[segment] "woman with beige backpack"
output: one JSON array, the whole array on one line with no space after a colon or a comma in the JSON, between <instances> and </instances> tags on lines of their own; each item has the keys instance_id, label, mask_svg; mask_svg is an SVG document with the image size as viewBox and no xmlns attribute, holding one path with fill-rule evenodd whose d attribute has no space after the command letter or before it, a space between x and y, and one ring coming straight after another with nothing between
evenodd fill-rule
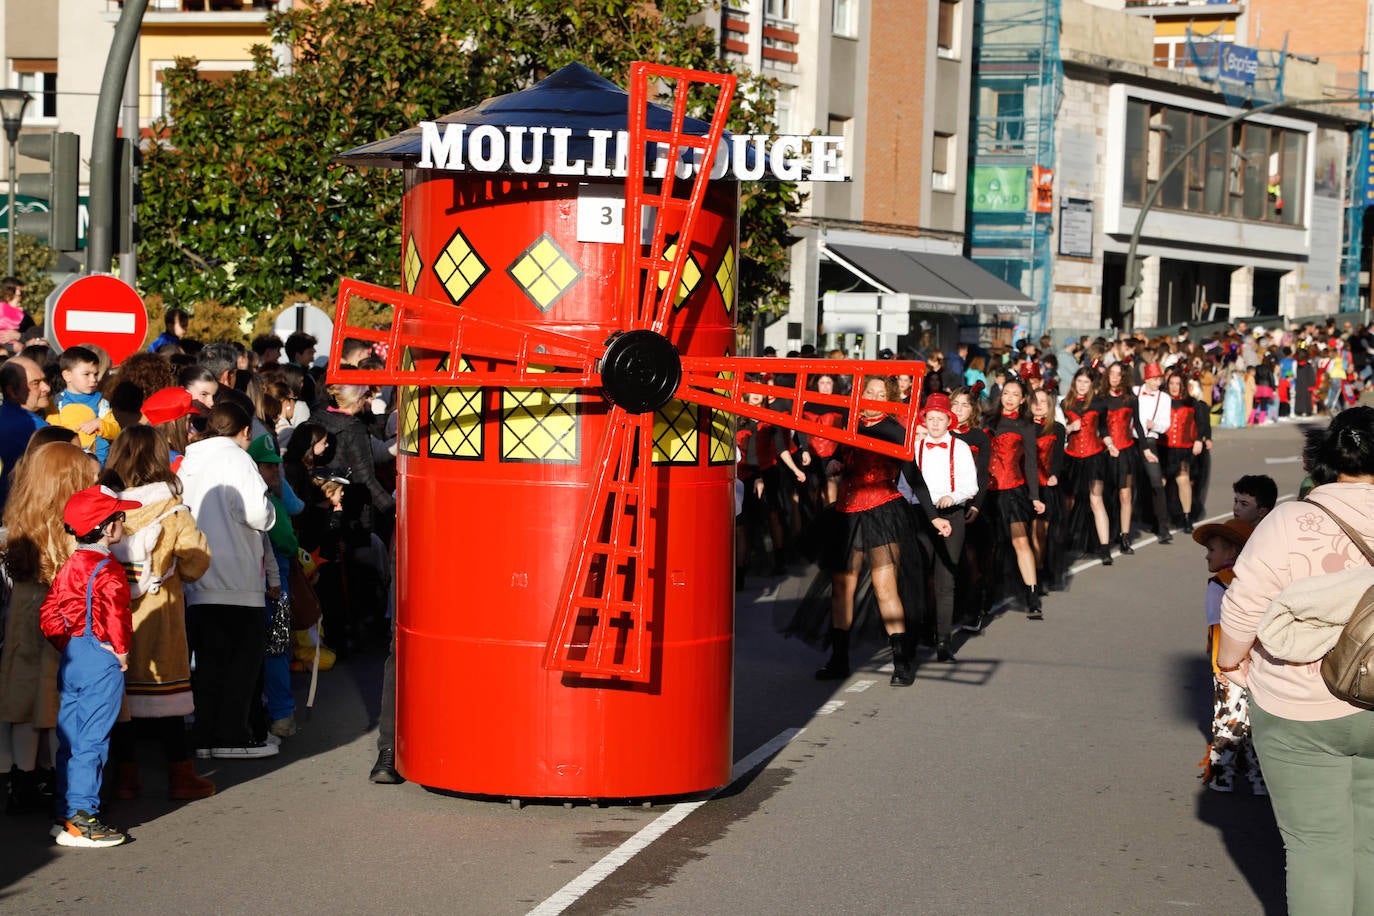
<instances>
[{"instance_id":1,"label":"woman with beige backpack","mask_svg":"<svg viewBox=\"0 0 1374 916\"><path fill-rule=\"evenodd\" d=\"M1318 483L1305 500L1280 504L1261 521L1235 564L1235 579L1223 602L1217 667L1224 677L1249 689L1253 735L1287 854L1287 899L1291 914L1374 913L1374 712L1334 697L1322 676L1322 657L1339 634L1341 620L1320 621L1316 605L1332 606L1329 598L1315 598L1345 577L1369 575L1365 548L1345 532L1374 545L1374 408L1358 407L1339 413L1326 428L1309 431L1303 457ZM1275 627L1276 611L1285 611L1300 627ZM1324 622L1331 638L1323 642L1314 635Z\"/></svg>"}]
</instances>

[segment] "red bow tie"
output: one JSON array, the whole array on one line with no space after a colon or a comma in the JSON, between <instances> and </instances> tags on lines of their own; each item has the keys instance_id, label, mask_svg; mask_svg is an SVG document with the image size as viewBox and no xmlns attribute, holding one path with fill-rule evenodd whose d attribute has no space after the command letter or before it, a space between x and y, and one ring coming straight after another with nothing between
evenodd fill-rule
<instances>
[{"instance_id":1,"label":"red bow tie","mask_svg":"<svg viewBox=\"0 0 1374 916\"><path fill-rule=\"evenodd\" d=\"M948 448L948 441L936 443L927 441L926 446L928 448Z\"/></svg>"}]
</instances>

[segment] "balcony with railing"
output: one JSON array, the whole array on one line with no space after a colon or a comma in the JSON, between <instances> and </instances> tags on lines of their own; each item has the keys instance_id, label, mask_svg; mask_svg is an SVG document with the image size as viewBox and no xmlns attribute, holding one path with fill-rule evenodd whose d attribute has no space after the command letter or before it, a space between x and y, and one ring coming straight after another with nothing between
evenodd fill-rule
<instances>
[{"instance_id":1,"label":"balcony with railing","mask_svg":"<svg viewBox=\"0 0 1374 916\"><path fill-rule=\"evenodd\" d=\"M1125 11L1136 15L1155 16L1211 16L1241 13L1243 4L1238 0L1125 0Z\"/></svg>"},{"instance_id":2,"label":"balcony with railing","mask_svg":"<svg viewBox=\"0 0 1374 916\"><path fill-rule=\"evenodd\" d=\"M290 3L283 0L149 0L145 16L160 16L170 14L255 14L260 16L271 10L287 7ZM107 0L107 11L117 11L123 7L122 0Z\"/></svg>"}]
</instances>

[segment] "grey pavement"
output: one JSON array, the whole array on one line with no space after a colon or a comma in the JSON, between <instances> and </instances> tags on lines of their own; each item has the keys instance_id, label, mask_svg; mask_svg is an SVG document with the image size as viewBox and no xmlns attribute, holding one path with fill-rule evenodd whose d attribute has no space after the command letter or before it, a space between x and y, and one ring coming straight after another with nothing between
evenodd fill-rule
<instances>
[{"instance_id":1,"label":"grey pavement","mask_svg":"<svg viewBox=\"0 0 1374 916\"><path fill-rule=\"evenodd\" d=\"M961 647L957 665L923 664L914 687L889 688L880 651L839 686L810 679L820 653L774 634L773 617L806 589L804 572L741 594L737 607L736 760L790 728L804 729L770 761L707 801L570 905L572 913L1167 913L1224 904L1230 913L1282 912L1282 850L1266 799L1205 793L1198 778L1210 702L1201 601L1206 574L1201 548L1180 534L1171 546L1142 545L1135 556L1077 573L1068 591L1047 598L1044 622L1008 613ZM673 807L526 804L520 811L499 800L464 798L415 786L380 787L365 781L373 758L380 657L364 655L322 675L317 709L277 759L201 763L222 790L212 799L180 805L167 802L154 748L144 748L145 796L107 809L109 820L131 830L133 842L107 851L53 847L42 818L0 817L0 912L46 913L93 905L106 912L420 912L523 913L533 909ZM1270 473L1290 495L1302 476L1294 458L1302 444L1297 424L1218 433L1208 515L1230 514L1230 481L1244 473Z\"/></svg>"}]
</instances>

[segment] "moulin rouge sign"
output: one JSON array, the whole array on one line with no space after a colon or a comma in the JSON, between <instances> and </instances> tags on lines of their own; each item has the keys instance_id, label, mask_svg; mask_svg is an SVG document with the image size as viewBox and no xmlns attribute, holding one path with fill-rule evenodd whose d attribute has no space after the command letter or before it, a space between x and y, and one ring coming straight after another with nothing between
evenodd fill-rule
<instances>
[{"instance_id":1,"label":"moulin rouge sign","mask_svg":"<svg viewBox=\"0 0 1374 916\"><path fill-rule=\"evenodd\" d=\"M624 178L627 173L628 132L603 129L576 131L572 128L478 125L425 121L420 123L422 146L418 168L453 171L498 172L576 177ZM845 181L842 165L843 136L735 135L722 140L713 164L711 179L810 181ZM675 174L682 180L694 175L702 157L699 150L684 150ZM660 143L650 176L662 179L667 169L667 146ZM591 152L586 158L572 154L571 146Z\"/></svg>"}]
</instances>

